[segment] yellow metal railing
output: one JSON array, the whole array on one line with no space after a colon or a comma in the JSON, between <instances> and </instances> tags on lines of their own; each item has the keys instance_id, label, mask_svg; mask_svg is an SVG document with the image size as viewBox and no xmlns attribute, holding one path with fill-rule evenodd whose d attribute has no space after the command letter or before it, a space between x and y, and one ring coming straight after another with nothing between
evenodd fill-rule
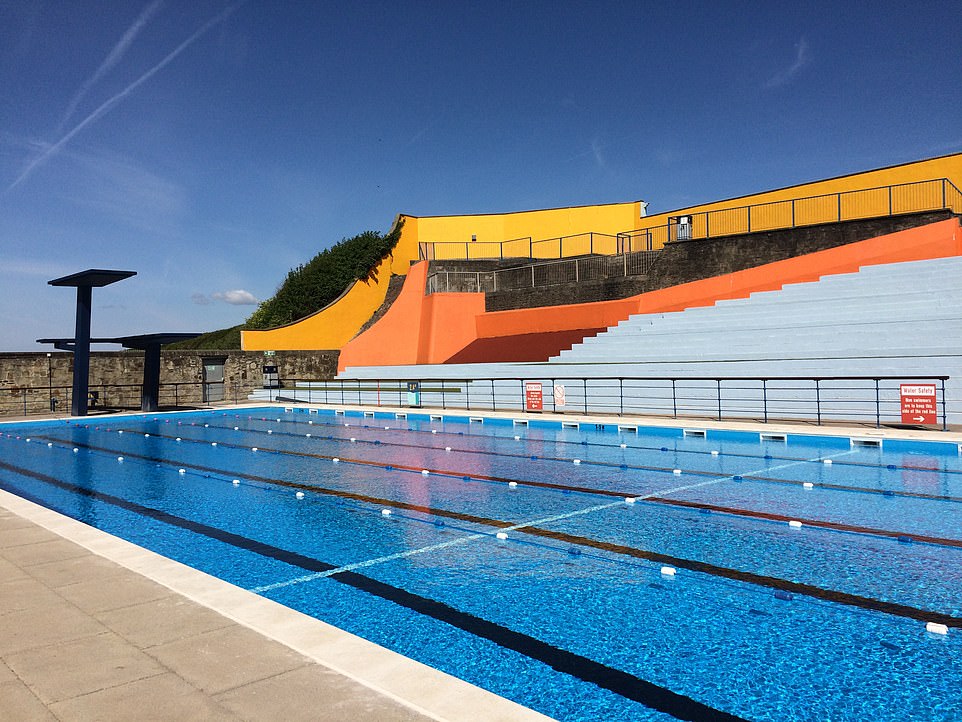
<instances>
[{"instance_id":1,"label":"yellow metal railing","mask_svg":"<svg viewBox=\"0 0 962 722\"><path fill-rule=\"evenodd\" d=\"M584 255L609 255L657 249L671 242L705 239L853 220L884 217L939 210L948 210L962 215L962 193L948 178L936 179L728 208L671 217L667 224L645 227L612 235L596 233L586 233L534 241L529 237L503 241L469 242L419 242L419 255L422 260L469 260L515 258L552 259Z\"/></svg>"},{"instance_id":2,"label":"yellow metal railing","mask_svg":"<svg viewBox=\"0 0 962 722\"><path fill-rule=\"evenodd\" d=\"M675 216L670 218L667 224L636 229L618 234L624 251L650 250L675 241L697 240L861 219L885 217L938 210L950 210L955 213L962 213L962 194L952 182L943 178L757 204Z\"/></svg>"}]
</instances>

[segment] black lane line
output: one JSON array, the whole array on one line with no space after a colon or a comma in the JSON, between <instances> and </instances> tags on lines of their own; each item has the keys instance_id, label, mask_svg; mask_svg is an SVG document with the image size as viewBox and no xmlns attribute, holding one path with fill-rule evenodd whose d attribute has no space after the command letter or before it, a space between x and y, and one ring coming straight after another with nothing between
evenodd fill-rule
<instances>
[{"instance_id":1,"label":"black lane line","mask_svg":"<svg viewBox=\"0 0 962 722\"><path fill-rule=\"evenodd\" d=\"M820 489L870 494L892 497L900 497L957 503L962 503L962 497L891 490L873 489L856 485L847 485L819 482L815 485ZM594 460L582 460L581 464L627 470L650 471L668 473L674 468L626 464ZM470 449L452 449L458 453L471 454L527 460L532 457L528 454ZM761 476L750 472L742 481L758 482L801 487L804 481ZM375 442L365 439L358 439L354 443L379 445L391 447L441 451L443 447L428 447L415 444L386 441ZM736 475L705 470L687 469L686 474L695 476L723 479ZM564 457L540 456L536 459L570 464L572 460ZM497 477L478 477L478 478L495 481L516 481L534 486L540 483ZM320 441L347 442L348 438L336 437L327 438L319 435L310 437ZM582 491L583 487L545 484L545 488L556 488ZM304 438L300 434L282 431L270 436ZM233 427L213 425L204 428L232 431ZM276 453L299 455L303 453L291 450L280 450ZM245 429L246 433L266 435L265 431ZM620 496L624 493L600 491L597 493ZM247 448L226 442L222 445L238 448ZM206 443L202 440L187 438L191 443ZM759 456L741 455L747 458L762 460ZM123 429L132 433L143 433L136 429ZM163 434L153 434L162 438L174 438ZM812 459L793 459L801 463ZM452 472L435 472L449 474Z\"/></svg>"},{"instance_id":2,"label":"black lane line","mask_svg":"<svg viewBox=\"0 0 962 722\"><path fill-rule=\"evenodd\" d=\"M787 522L796 520L810 526L848 532L892 538L909 538L913 541L953 547L962 548L962 540L929 536L842 523L811 519L768 512L757 511L684 500L652 496L644 501L680 507L702 509L751 518Z\"/></svg>"},{"instance_id":3,"label":"black lane line","mask_svg":"<svg viewBox=\"0 0 962 722\"><path fill-rule=\"evenodd\" d=\"M759 460L814 462L808 457L800 457L750 454L742 452L723 452L725 457ZM547 444L572 445L582 447L594 447L608 449L621 448L605 443L554 439L528 439L532 441ZM710 450L683 449L638 445L628 445L625 449L679 453L683 454L702 455L710 454ZM907 464L891 465L893 469L920 471L951 474L962 474L962 469L935 469ZM834 462L836 465L882 469L881 465L867 461L839 460ZM495 438L502 439L506 437L438 430L438 435L480 438ZM432 434L432 430L390 427L390 431L400 431L418 434ZM314 425L338 428L345 428L343 424L319 421L315 421ZM351 428L375 430L382 428L363 424L357 424L346 427ZM247 420L277 423L265 417L255 417L247 416ZM280 419L281 423L298 424L303 423L295 419ZM263 433L256 429L245 429L255 433Z\"/></svg>"},{"instance_id":4,"label":"black lane line","mask_svg":"<svg viewBox=\"0 0 962 722\"><path fill-rule=\"evenodd\" d=\"M757 586L802 594L819 599L922 621L936 621L952 627L962 627L962 619L950 615L783 579L715 565L705 562L667 555L627 546L533 526L522 526L517 531L534 536L554 539L575 546L584 546L622 555L705 573L710 575L749 583ZM268 484L291 488L411 511L496 528L516 527L517 523L399 501L245 473L232 475ZM226 476L233 474L220 469L183 463L183 466ZM127 453L129 457L172 465L170 460Z\"/></svg>"},{"instance_id":5,"label":"black lane line","mask_svg":"<svg viewBox=\"0 0 962 722\"><path fill-rule=\"evenodd\" d=\"M691 722L734 722L742 719L630 674L455 608L445 603L416 594L355 572L346 571L331 574L328 578L415 611L543 663L558 671L606 689L651 708ZM52 485L227 544L313 572L327 572L339 567L329 563L159 510L104 493L84 488L47 475L0 462L0 468ZM0 481L1 486L14 489L11 493L21 493L15 484Z\"/></svg>"},{"instance_id":6,"label":"black lane line","mask_svg":"<svg viewBox=\"0 0 962 722\"><path fill-rule=\"evenodd\" d=\"M897 539L909 538L918 542L962 548L962 540L924 535L895 530L889 530L822 520L808 519L742 508L660 497L654 492L644 496L643 502L672 506L702 509L758 520L781 521L786 522L796 520L817 528ZM624 498L631 495L621 491L589 488L578 486L475 474L470 474L471 479L509 483L513 481L520 486L568 491L613 498ZM334 456L288 450L260 449L264 452L297 457L331 460ZM384 468L384 463L360 459L339 458L341 462ZM77 446L109 453L125 453L120 451L76 441ZM432 474L463 479L466 475L446 470L431 470ZM225 471L183 462L184 466L227 475ZM170 460L128 453L132 457L157 462L174 463ZM391 469L421 473L420 467L393 465ZM221 441L219 445L226 448L245 449L250 447ZM34 438L65 443L62 439L38 434ZM188 443L205 444L209 442L187 438ZM281 483L294 487L292 483L269 479L267 483ZM159 438L172 439L176 437L154 434ZM723 476L718 478L723 479L731 477Z\"/></svg>"}]
</instances>

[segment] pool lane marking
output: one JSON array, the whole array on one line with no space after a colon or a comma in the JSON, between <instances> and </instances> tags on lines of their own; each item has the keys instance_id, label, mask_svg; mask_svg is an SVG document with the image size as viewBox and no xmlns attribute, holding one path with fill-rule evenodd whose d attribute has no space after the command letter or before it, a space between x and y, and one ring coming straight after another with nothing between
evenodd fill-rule
<instances>
[{"instance_id":1,"label":"pool lane marking","mask_svg":"<svg viewBox=\"0 0 962 722\"><path fill-rule=\"evenodd\" d=\"M471 438L508 440L507 436L478 434L440 430L418 429L395 427L390 427L390 431L427 434L437 431L438 435L467 437ZM579 441L560 439L540 439L524 437L526 441L548 444L570 445L581 447L592 447L615 450L622 450L614 445L595 442L584 443ZM628 445L625 450L662 451L703 456L711 452L695 449L683 449L638 445L632 446ZM322 426L341 429L350 428L377 431L384 428L367 424L354 424L347 427L339 423L312 420L315 426ZM951 474L962 474L962 469L934 469L927 467L908 465L898 465L896 469ZM877 463L856 461L841 461L840 465L875 469L884 468ZM760 459L765 457L741 452L723 452L724 456L735 458ZM803 457L772 455L771 459L789 461L806 461ZM500 453L486 450L460 449L462 453L496 454ZM386 444L414 448L435 448L395 442L381 442ZM246 417L248 421L277 422L263 417ZM280 419L281 423L297 424L302 423L295 419ZM254 428L247 428L250 433L264 434L267 432ZM215 425L210 427L228 430L233 428ZM285 435L299 436L291 432L280 432ZM561 457L539 457L545 459L561 459ZM335 440L347 440L342 437L334 437ZM365 439L363 443L374 443ZM506 456L516 456L511 454L502 454ZM587 462L583 463L602 463L604 462ZM522 458L526 455L516 455Z\"/></svg>"},{"instance_id":2,"label":"pool lane marking","mask_svg":"<svg viewBox=\"0 0 962 722\"><path fill-rule=\"evenodd\" d=\"M334 569L271 584L251 590L257 593L308 582L344 571L352 571L450 547L467 544L483 538L490 537L490 534L473 534L458 539L383 556L349 564ZM519 523L500 528L502 532L524 531L530 527L538 527L579 516L622 506L625 501L618 501L584 508L551 516ZM732 478L726 479L715 479L676 487L656 493L660 495L668 495L723 482ZM654 493L633 498L637 501L643 501L654 498Z\"/></svg>"},{"instance_id":3,"label":"pool lane marking","mask_svg":"<svg viewBox=\"0 0 962 722\"><path fill-rule=\"evenodd\" d=\"M855 485L846 485L818 482L818 489L951 502L962 503L962 497L895 490L874 489ZM520 484L537 487L577 491L584 491L584 487L480 475L472 475L476 479L499 482L516 481ZM633 465L602 461L583 460L582 464L630 470L661 472L667 473L674 470L668 467ZM762 471L776 470L790 467L798 463L818 463L828 458L835 459L850 453L858 453L857 448L829 456L821 456L805 459L790 457L774 457L791 463L778 466L768 467ZM526 460L531 457L527 454L469 449L454 449L456 453L474 454ZM441 447L426 447L410 444L359 439L356 443L437 451L441 451ZM746 472L757 482L796 486L802 484L802 480L782 479L760 476L760 471ZM334 458L326 455L283 449L284 450L265 448L261 450L282 454L315 458ZM690 475L718 477L719 472L697 469L688 469L684 472ZM838 465L878 469L883 467L842 460ZM571 463L571 459L559 457L539 456L537 460ZM337 437L311 436L319 441L348 442L347 438ZM245 449L249 446L219 441L221 447ZM623 497L624 492L609 492L605 490L595 490L591 493ZM734 457L760 460L761 457L743 454L725 454ZM184 440L190 443L208 444L207 440L188 437ZM302 438L298 433L280 432L276 436ZM340 458L347 463L377 463L364 460ZM450 471L433 470L435 474L461 476ZM214 425L208 428L230 431L230 427ZM420 471L420 468L397 466L401 470ZM265 431L248 429L247 432L265 435ZM155 434L158 438L173 439L170 435ZM137 428L123 429L135 433L141 433ZM628 447L647 451L648 447ZM915 467L898 467L907 470Z\"/></svg>"},{"instance_id":4,"label":"pool lane marking","mask_svg":"<svg viewBox=\"0 0 962 722\"><path fill-rule=\"evenodd\" d=\"M239 474L194 463L141 455L93 445L85 442L70 442L75 446L109 454L125 453L127 457L218 474L227 477L242 477L267 484L334 496L365 502L422 512L428 514L488 525L484 517L477 517L459 512L452 512L434 507L426 507L395 500L359 494L342 490L250 474ZM834 522L830 521L796 519L811 526L829 530L893 538L910 537L913 541L943 546L962 548L962 540ZM643 499L656 504L702 508L752 519L786 521L791 518L767 512L678 500L662 499L658 496L667 492L653 491ZM587 494L625 498L629 495L620 492L519 480L518 483L538 488L565 489ZM383 469L383 464L362 460L341 459L342 463L351 463ZM421 473L416 467L394 466L395 470ZM509 481L505 479L475 475L472 479L496 481ZM36 434L34 438L66 443L62 439ZM733 476L709 480L698 485L733 480ZM329 459L334 457L310 454L298 454L303 457ZM463 476L445 472L434 473L459 480ZM248 447L223 443L224 448L248 449ZM509 526L511 522L498 522L494 525ZM265 453L289 453L266 451Z\"/></svg>"},{"instance_id":5,"label":"pool lane marking","mask_svg":"<svg viewBox=\"0 0 962 722\"><path fill-rule=\"evenodd\" d=\"M545 664L558 671L608 690L656 710L690 722L744 722L742 718L720 710L620 669L612 667L454 607L444 602L429 598L354 572L346 571L330 576L332 580L394 603ZM273 559L309 570L329 569L334 566L326 562L133 502L106 493L84 488L41 473L13 466L0 461L0 467L186 530ZM36 496L0 479L0 488L14 487L11 492L48 508L55 508Z\"/></svg>"},{"instance_id":6,"label":"pool lane marking","mask_svg":"<svg viewBox=\"0 0 962 722\"><path fill-rule=\"evenodd\" d=\"M962 628L962 618L943 613L806 584L667 555L627 546L532 526L520 530L526 534L601 550L616 554L673 566L771 589L779 589L815 598L925 622L932 621L956 628ZM129 501L62 481L41 473L9 464L0 460L0 467L74 492L125 508L151 509ZM430 514L501 528L508 526L507 522L410 504L393 502L395 506ZM224 542L229 537L236 537L254 546L227 542L257 553L259 548L271 546L218 529L224 538L214 537ZM174 520L181 519L186 524L206 526L154 509L154 518L162 521L161 515ZM326 571L335 567L331 564L309 567L291 563L313 572ZM335 495L367 501L372 499L346 492L333 491ZM46 506L45 502L38 500L28 492L12 491ZM284 552L292 556L303 557L295 552ZM5 485L0 478L0 488Z\"/></svg>"}]
</instances>

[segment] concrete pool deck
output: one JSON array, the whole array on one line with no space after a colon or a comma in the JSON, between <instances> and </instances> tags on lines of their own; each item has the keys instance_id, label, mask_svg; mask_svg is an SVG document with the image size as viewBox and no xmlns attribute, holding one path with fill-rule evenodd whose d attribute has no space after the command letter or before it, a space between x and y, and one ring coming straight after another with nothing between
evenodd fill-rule
<instances>
[{"instance_id":1,"label":"concrete pool deck","mask_svg":"<svg viewBox=\"0 0 962 722\"><path fill-rule=\"evenodd\" d=\"M424 720L548 720L544 716L450 676L251 593L0 490L0 718L14 720L337 720L417 722Z\"/></svg>"}]
</instances>

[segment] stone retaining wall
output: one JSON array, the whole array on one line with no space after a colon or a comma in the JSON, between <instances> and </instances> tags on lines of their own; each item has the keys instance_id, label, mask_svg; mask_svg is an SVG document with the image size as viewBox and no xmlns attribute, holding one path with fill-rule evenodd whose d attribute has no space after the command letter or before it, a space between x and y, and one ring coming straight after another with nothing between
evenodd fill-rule
<instances>
[{"instance_id":1,"label":"stone retaining wall","mask_svg":"<svg viewBox=\"0 0 962 722\"><path fill-rule=\"evenodd\" d=\"M73 367L72 353L50 352L0 353L0 416L16 416L49 413L52 407L59 413L69 412ZM206 360L224 361L224 402L244 401L250 392L263 387L262 367L266 361L263 352L180 350L162 351L160 382L160 403L162 407L183 407L201 405L203 401L203 369ZM89 380L91 392L97 392L97 401L92 408L126 408L139 409L143 371L143 352L136 351L92 352ZM279 351L267 363L277 365L280 379L328 379L336 374L338 351Z\"/></svg>"}]
</instances>

